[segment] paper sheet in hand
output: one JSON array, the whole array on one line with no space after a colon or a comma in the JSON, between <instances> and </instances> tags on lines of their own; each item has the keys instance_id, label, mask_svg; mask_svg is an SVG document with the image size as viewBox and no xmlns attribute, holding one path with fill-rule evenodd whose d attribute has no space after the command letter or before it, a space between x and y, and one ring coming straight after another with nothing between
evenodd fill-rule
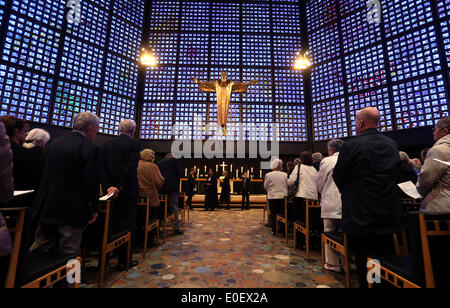
<instances>
[{"instance_id":1,"label":"paper sheet in hand","mask_svg":"<svg viewBox=\"0 0 450 308\"><path fill-rule=\"evenodd\" d=\"M14 197L15 197L27 194L32 193L35 191L33 190L29 190L25 191L14 191Z\"/></svg>"},{"instance_id":2,"label":"paper sheet in hand","mask_svg":"<svg viewBox=\"0 0 450 308\"><path fill-rule=\"evenodd\" d=\"M407 182L399 184L398 185L402 190L403 192L412 198L416 199L420 199L423 198L417 190L417 189L413 182L409 181L410 182Z\"/></svg>"},{"instance_id":3,"label":"paper sheet in hand","mask_svg":"<svg viewBox=\"0 0 450 308\"><path fill-rule=\"evenodd\" d=\"M446 162L438 159L433 159L436 161L448 166L450 166L450 162Z\"/></svg>"},{"instance_id":4,"label":"paper sheet in hand","mask_svg":"<svg viewBox=\"0 0 450 308\"><path fill-rule=\"evenodd\" d=\"M101 201L106 201L110 199L114 194L115 193L111 193L111 194L104 196L99 199Z\"/></svg>"}]
</instances>

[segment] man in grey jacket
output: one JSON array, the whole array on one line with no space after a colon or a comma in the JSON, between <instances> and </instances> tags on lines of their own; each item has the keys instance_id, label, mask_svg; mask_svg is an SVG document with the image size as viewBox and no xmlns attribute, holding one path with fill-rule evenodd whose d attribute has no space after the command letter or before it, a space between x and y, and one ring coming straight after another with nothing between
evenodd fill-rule
<instances>
[{"instance_id":1,"label":"man in grey jacket","mask_svg":"<svg viewBox=\"0 0 450 308\"><path fill-rule=\"evenodd\" d=\"M12 152L10 148L10 142L8 137L6 134L6 130L4 124L0 121L0 205L5 204L11 200L13 196L14 187L13 174Z\"/></svg>"},{"instance_id":2,"label":"man in grey jacket","mask_svg":"<svg viewBox=\"0 0 450 308\"><path fill-rule=\"evenodd\" d=\"M434 130L434 139L436 143L433 148L429 150L425 160L425 162L418 177L417 188L420 193L425 197L424 201L422 205L421 211L435 213L445 213L450 212L450 167L442 163L435 160L436 159L446 162L450 162L450 117L446 117L438 122Z\"/></svg>"}]
</instances>

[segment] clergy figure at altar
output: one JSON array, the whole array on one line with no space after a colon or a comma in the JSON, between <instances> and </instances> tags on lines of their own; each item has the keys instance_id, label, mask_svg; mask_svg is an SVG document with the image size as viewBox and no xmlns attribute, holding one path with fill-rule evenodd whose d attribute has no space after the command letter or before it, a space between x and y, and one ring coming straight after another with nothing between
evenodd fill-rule
<instances>
[{"instance_id":1,"label":"clergy figure at altar","mask_svg":"<svg viewBox=\"0 0 450 308\"><path fill-rule=\"evenodd\" d=\"M236 82L228 79L228 74L226 71L222 71L221 76L222 76L221 80L211 81L200 81L196 78L191 78L195 83L199 85L200 90L204 92L215 92L217 95L217 116L219 127L223 128L224 135L226 135L226 125L228 122L228 118L230 99L232 93L243 93L247 92L250 85L256 85L259 81L253 81L246 83Z\"/></svg>"}]
</instances>

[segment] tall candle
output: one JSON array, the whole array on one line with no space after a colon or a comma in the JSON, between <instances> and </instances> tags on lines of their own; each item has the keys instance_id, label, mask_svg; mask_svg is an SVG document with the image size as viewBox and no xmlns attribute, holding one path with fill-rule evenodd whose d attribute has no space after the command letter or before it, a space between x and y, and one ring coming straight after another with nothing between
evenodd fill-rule
<instances>
[{"instance_id":1,"label":"tall candle","mask_svg":"<svg viewBox=\"0 0 450 308\"><path fill-rule=\"evenodd\" d=\"M238 178L239 177L238 172L238 170L236 170L236 178Z\"/></svg>"},{"instance_id":2,"label":"tall candle","mask_svg":"<svg viewBox=\"0 0 450 308\"><path fill-rule=\"evenodd\" d=\"M244 171L243 172L244 168L245 167L241 167L241 173L245 172Z\"/></svg>"},{"instance_id":3,"label":"tall candle","mask_svg":"<svg viewBox=\"0 0 450 308\"><path fill-rule=\"evenodd\" d=\"M233 165L231 163L230 169L230 173L234 172L233 171Z\"/></svg>"},{"instance_id":4,"label":"tall candle","mask_svg":"<svg viewBox=\"0 0 450 308\"><path fill-rule=\"evenodd\" d=\"M197 178L199 178L199 172L200 172L198 168L197 170Z\"/></svg>"},{"instance_id":5,"label":"tall candle","mask_svg":"<svg viewBox=\"0 0 450 308\"><path fill-rule=\"evenodd\" d=\"M218 172L218 165L216 163L216 172Z\"/></svg>"},{"instance_id":6,"label":"tall candle","mask_svg":"<svg viewBox=\"0 0 450 308\"><path fill-rule=\"evenodd\" d=\"M185 172L185 177L187 177L188 169L186 167Z\"/></svg>"},{"instance_id":7,"label":"tall candle","mask_svg":"<svg viewBox=\"0 0 450 308\"><path fill-rule=\"evenodd\" d=\"M204 168L206 174L207 171L207 167L206 164Z\"/></svg>"},{"instance_id":8,"label":"tall candle","mask_svg":"<svg viewBox=\"0 0 450 308\"><path fill-rule=\"evenodd\" d=\"M261 169L260 172L260 178L262 179L263 176L262 175L263 173Z\"/></svg>"}]
</instances>

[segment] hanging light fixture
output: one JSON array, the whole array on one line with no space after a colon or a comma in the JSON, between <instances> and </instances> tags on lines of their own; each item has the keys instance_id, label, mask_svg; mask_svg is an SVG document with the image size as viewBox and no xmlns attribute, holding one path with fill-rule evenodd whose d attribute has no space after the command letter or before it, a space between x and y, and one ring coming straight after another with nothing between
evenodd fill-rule
<instances>
[{"instance_id":1,"label":"hanging light fixture","mask_svg":"<svg viewBox=\"0 0 450 308\"><path fill-rule=\"evenodd\" d=\"M157 62L156 58L153 53L154 52L148 51L144 48L143 47L142 53L140 57L140 63L145 66L150 67L155 67L157 66Z\"/></svg>"},{"instance_id":2,"label":"hanging light fixture","mask_svg":"<svg viewBox=\"0 0 450 308\"><path fill-rule=\"evenodd\" d=\"M306 70L310 68L312 64L309 58L309 53L308 51L301 55L299 56L295 62L294 67L295 70Z\"/></svg>"}]
</instances>

